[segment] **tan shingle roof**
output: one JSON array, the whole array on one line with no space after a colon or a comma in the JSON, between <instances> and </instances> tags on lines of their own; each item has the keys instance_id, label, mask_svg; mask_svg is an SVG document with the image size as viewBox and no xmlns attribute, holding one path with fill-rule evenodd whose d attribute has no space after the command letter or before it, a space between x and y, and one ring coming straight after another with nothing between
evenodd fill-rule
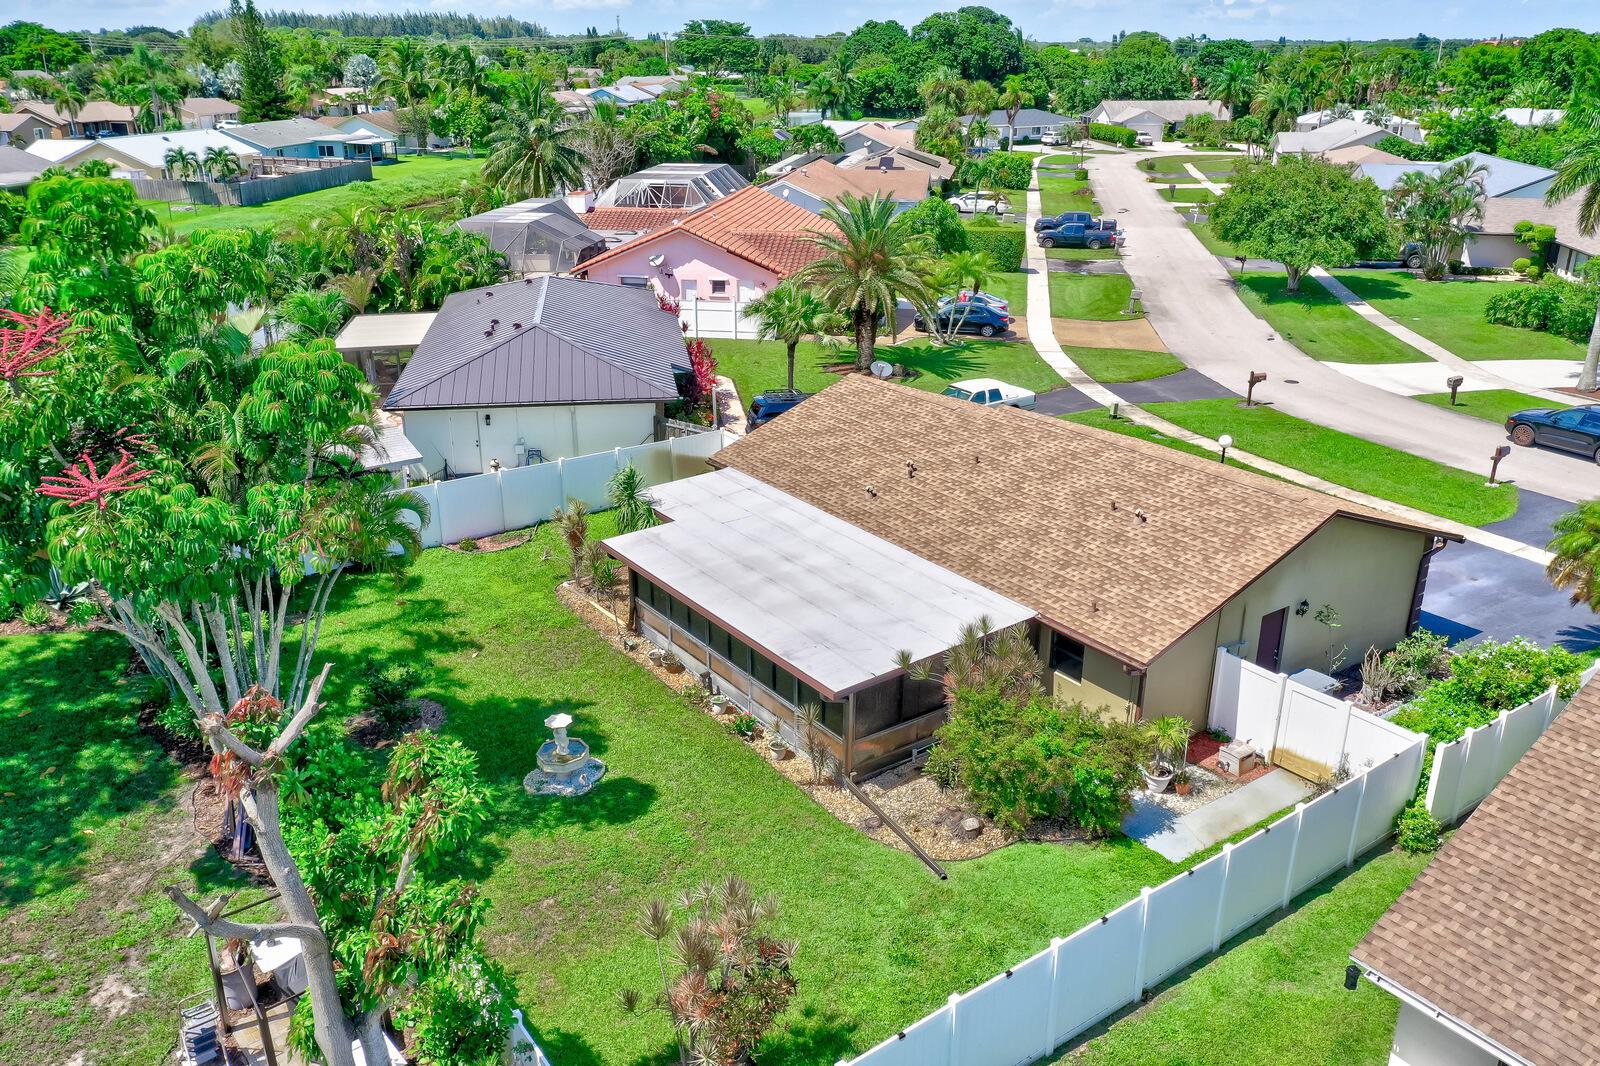
<instances>
[{"instance_id":1,"label":"tan shingle roof","mask_svg":"<svg viewBox=\"0 0 1600 1066\"><path fill-rule=\"evenodd\" d=\"M821 251L807 235L833 228L805 208L786 201L758 187L747 186L688 215L681 222L616 247L581 265L580 274L609 259L629 255L668 232L688 233L783 277L820 257ZM584 216L586 225L595 226L589 220L592 211Z\"/></svg>"},{"instance_id":2,"label":"tan shingle roof","mask_svg":"<svg viewBox=\"0 0 1600 1066\"><path fill-rule=\"evenodd\" d=\"M1517 764L1352 953L1358 962L1519 1056L1542 1066L1600 1063L1600 843L1600 681L1587 685L1532 749Z\"/></svg>"},{"instance_id":3,"label":"tan shingle roof","mask_svg":"<svg viewBox=\"0 0 1600 1066\"><path fill-rule=\"evenodd\" d=\"M214 97L187 97L178 105L181 110L199 117L215 117L237 115L240 111L240 105L232 101Z\"/></svg>"},{"instance_id":4,"label":"tan shingle roof","mask_svg":"<svg viewBox=\"0 0 1600 1066\"><path fill-rule=\"evenodd\" d=\"M788 184L831 202L846 193L861 196L880 194L899 201L917 202L927 197L928 176L926 171L902 168L886 170L876 167L865 167L845 170L827 160L816 160L785 175L773 184Z\"/></svg>"},{"instance_id":5,"label":"tan shingle roof","mask_svg":"<svg viewBox=\"0 0 1600 1066\"><path fill-rule=\"evenodd\" d=\"M1422 528L1318 493L1146 442L1010 408L992 409L852 374L721 452L712 463L738 469L1037 610L1045 621L1135 666L1145 666L1331 519L1343 515L1409 528ZM907 478L906 461L916 463L915 477Z\"/></svg>"},{"instance_id":6,"label":"tan shingle roof","mask_svg":"<svg viewBox=\"0 0 1600 1066\"><path fill-rule=\"evenodd\" d=\"M1582 195L1575 194L1552 205L1547 205L1542 197L1488 197L1483 202L1484 219L1472 229L1487 234L1513 234L1517 221L1527 221L1555 226L1557 241L1588 255L1600 255L1600 231L1585 235L1578 224Z\"/></svg>"}]
</instances>

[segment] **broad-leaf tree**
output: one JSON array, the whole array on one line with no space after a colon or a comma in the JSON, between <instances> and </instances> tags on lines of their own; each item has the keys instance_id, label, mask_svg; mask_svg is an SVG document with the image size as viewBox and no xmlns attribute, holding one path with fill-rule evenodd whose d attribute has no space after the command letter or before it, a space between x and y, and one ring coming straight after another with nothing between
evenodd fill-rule
<instances>
[{"instance_id":1,"label":"broad-leaf tree","mask_svg":"<svg viewBox=\"0 0 1600 1066\"><path fill-rule=\"evenodd\" d=\"M1251 256L1284 262L1289 293L1298 292L1302 275L1313 267L1342 265L1383 250L1393 240L1390 224L1384 213L1383 195L1370 180L1354 178L1348 168L1313 158L1286 156L1277 162L1244 162L1237 169L1229 187L1212 211L1211 220L1218 235Z\"/></svg>"}]
</instances>

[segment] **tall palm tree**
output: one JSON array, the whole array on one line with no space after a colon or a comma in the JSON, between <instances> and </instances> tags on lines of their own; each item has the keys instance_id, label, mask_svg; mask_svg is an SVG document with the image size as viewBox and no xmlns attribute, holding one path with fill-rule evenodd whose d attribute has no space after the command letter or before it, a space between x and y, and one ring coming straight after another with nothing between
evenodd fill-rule
<instances>
[{"instance_id":1,"label":"tall palm tree","mask_svg":"<svg viewBox=\"0 0 1600 1066\"><path fill-rule=\"evenodd\" d=\"M844 106L848 100L848 87L833 69L823 68L814 75L807 88L807 94L813 105L817 107L824 119Z\"/></svg>"},{"instance_id":2,"label":"tall palm tree","mask_svg":"<svg viewBox=\"0 0 1600 1066\"><path fill-rule=\"evenodd\" d=\"M1248 106L1254 97L1257 84L1257 76L1253 64L1247 59L1240 58L1227 61L1217 72L1206 87L1209 94L1229 107L1234 115L1241 107Z\"/></svg>"},{"instance_id":3,"label":"tall palm tree","mask_svg":"<svg viewBox=\"0 0 1600 1066\"><path fill-rule=\"evenodd\" d=\"M746 306L746 314L757 321L760 339L781 341L786 347L787 369L787 388L792 391L796 388L795 378L796 352L798 344L807 338L823 340L838 337L847 327L841 316L809 290L786 281Z\"/></svg>"},{"instance_id":4,"label":"tall palm tree","mask_svg":"<svg viewBox=\"0 0 1600 1066\"><path fill-rule=\"evenodd\" d=\"M846 195L823 209L822 218L837 230L807 235L820 249L823 255L793 275L794 284L813 287L819 299L849 320L856 343L856 369L865 371L874 359L880 319L887 316L891 322L902 297L932 315L932 293L925 280L928 245L926 238L893 225L896 202L879 194L869 198Z\"/></svg>"},{"instance_id":5,"label":"tall palm tree","mask_svg":"<svg viewBox=\"0 0 1600 1066\"><path fill-rule=\"evenodd\" d=\"M1007 143L1008 150L1014 146L1016 122L1017 116L1023 108L1032 106L1034 98L1026 80L1019 75L1009 75L1006 79L998 99L998 106L1006 112L1008 130Z\"/></svg>"},{"instance_id":6,"label":"tall palm tree","mask_svg":"<svg viewBox=\"0 0 1600 1066\"><path fill-rule=\"evenodd\" d=\"M1291 128L1304 106L1305 98L1300 88L1289 80L1275 79L1259 85L1252 103L1252 112L1258 116L1270 132L1277 132Z\"/></svg>"},{"instance_id":7,"label":"tall palm tree","mask_svg":"<svg viewBox=\"0 0 1600 1066\"><path fill-rule=\"evenodd\" d=\"M1592 611L1600 612L1600 500L1588 500L1578 504L1575 509L1560 516L1553 525L1554 536L1547 546L1553 557L1547 565L1547 577L1555 588L1568 592L1573 604L1586 604Z\"/></svg>"},{"instance_id":8,"label":"tall palm tree","mask_svg":"<svg viewBox=\"0 0 1600 1066\"><path fill-rule=\"evenodd\" d=\"M1569 117L1569 125L1577 125L1580 130L1560 164L1546 196L1546 204L1553 204L1574 196L1579 197L1578 228L1583 235L1592 236L1600 227L1600 110L1590 110L1575 122ZM1578 387L1584 391L1594 391L1597 383L1597 369L1600 365L1600 307L1596 307L1596 318L1589 337L1584 365Z\"/></svg>"},{"instance_id":9,"label":"tall palm tree","mask_svg":"<svg viewBox=\"0 0 1600 1066\"><path fill-rule=\"evenodd\" d=\"M207 150L202 161L205 172L215 181L224 181L242 172L243 168L239 156L225 146L217 145Z\"/></svg>"},{"instance_id":10,"label":"tall palm tree","mask_svg":"<svg viewBox=\"0 0 1600 1066\"><path fill-rule=\"evenodd\" d=\"M199 158L192 150L176 147L167 150L163 159L163 165L168 172L181 179L187 179L195 173L199 166Z\"/></svg>"},{"instance_id":11,"label":"tall palm tree","mask_svg":"<svg viewBox=\"0 0 1600 1066\"><path fill-rule=\"evenodd\" d=\"M160 130L164 124L166 105L174 102L173 91L175 76L172 66L164 56L140 42L134 45L130 58L142 75L145 91L144 95L151 113L151 129Z\"/></svg>"},{"instance_id":12,"label":"tall palm tree","mask_svg":"<svg viewBox=\"0 0 1600 1066\"><path fill-rule=\"evenodd\" d=\"M1391 212L1409 239L1421 244L1428 264L1424 277L1441 278L1451 257L1467 239L1470 224L1482 220L1486 166L1461 160L1442 167L1434 174L1416 171L1402 175L1388 193Z\"/></svg>"},{"instance_id":13,"label":"tall palm tree","mask_svg":"<svg viewBox=\"0 0 1600 1066\"><path fill-rule=\"evenodd\" d=\"M939 66L930 71L919 85L918 90L923 99L926 109L930 111L940 106L959 113L964 113L967 86L956 71L947 66Z\"/></svg>"},{"instance_id":14,"label":"tall palm tree","mask_svg":"<svg viewBox=\"0 0 1600 1066\"><path fill-rule=\"evenodd\" d=\"M394 97L406 110L405 127L415 140L418 152L426 149L428 134L428 110L426 106L434 91L427 52L415 38L402 37L394 40L380 66L380 78L375 89L380 93Z\"/></svg>"},{"instance_id":15,"label":"tall palm tree","mask_svg":"<svg viewBox=\"0 0 1600 1066\"><path fill-rule=\"evenodd\" d=\"M976 80L967 84L964 114L989 118L997 106L999 95L991 84L986 81Z\"/></svg>"},{"instance_id":16,"label":"tall palm tree","mask_svg":"<svg viewBox=\"0 0 1600 1066\"><path fill-rule=\"evenodd\" d=\"M74 124L87 102L86 94L74 82L65 81L56 84L50 96L51 103L61 113L67 116Z\"/></svg>"},{"instance_id":17,"label":"tall palm tree","mask_svg":"<svg viewBox=\"0 0 1600 1066\"><path fill-rule=\"evenodd\" d=\"M986 115L981 114L972 118L965 128L965 139L969 148L981 148L995 135L994 127Z\"/></svg>"},{"instance_id":18,"label":"tall palm tree","mask_svg":"<svg viewBox=\"0 0 1600 1066\"><path fill-rule=\"evenodd\" d=\"M801 98L793 78L785 74L768 79L765 89L764 98L773 111L774 115L778 120L779 124L787 126L792 111Z\"/></svg>"},{"instance_id":19,"label":"tall palm tree","mask_svg":"<svg viewBox=\"0 0 1600 1066\"><path fill-rule=\"evenodd\" d=\"M491 150L482 172L486 180L504 185L511 194L519 198L547 196L560 187L573 187L582 181L583 157L573 143L576 135L570 118L554 100L543 81L513 82L504 105L503 117L490 137Z\"/></svg>"},{"instance_id":20,"label":"tall palm tree","mask_svg":"<svg viewBox=\"0 0 1600 1066\"><path fill-rule=\"evenodd\" d=\"M948 293L961 305L959 317L951 317L947 336L940 339L947 341L953 340L970 314L976 298L960 301L961 293L965 290L975 295L987 285L995 269L994 259L987 252L962 251L950 254L934 265L931 280L941 294ZM927 319L931 327L937 327L941 320L937 315Z\"/></svg>"}]
</instances>

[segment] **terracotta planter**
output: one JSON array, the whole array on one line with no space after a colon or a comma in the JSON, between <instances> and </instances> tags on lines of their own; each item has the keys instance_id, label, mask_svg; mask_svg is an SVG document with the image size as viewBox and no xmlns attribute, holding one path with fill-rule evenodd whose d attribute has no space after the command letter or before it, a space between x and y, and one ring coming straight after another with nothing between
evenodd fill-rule
<instances>
[{"instance_id":1,"label":"terracotta planter","mask_svg":"<svg viewBox=\"0 0 1600 1066\"><path fill-rule=\"evenodd\" d=\"M1180 796L1187 796L1193 791L1193 785L1192 781L1175 781L1172 786L1175 793Z\"/></svg>"},{"instance_id":2,"label":"terracotta planter","mask_svg":"<svg viewBox=\"0 0 1600 1066\"><path fill-rule=\"evenodd\" d=\"M664 650L659 648L652 648L647 654L649 659L652 664L658 666L662 665L662 661L665 654Z\"/></svg>"}]
</instances>

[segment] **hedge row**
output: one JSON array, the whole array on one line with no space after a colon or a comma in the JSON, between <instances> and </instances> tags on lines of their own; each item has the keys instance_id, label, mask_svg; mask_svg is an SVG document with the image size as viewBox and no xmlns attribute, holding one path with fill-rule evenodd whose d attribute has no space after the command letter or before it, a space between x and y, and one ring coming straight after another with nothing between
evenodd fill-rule
<instances>
[{"instance_id":1,"label":"hedge row","mask_svg":"<svg viewBox=\"0 0 1600 1066\"><path fill-rule=\"evenodd\" d=\"M1016 272L1021 270L1025 249L1025 235L1021 227L1006 225L971 223L965 225L968 250L988 254L995 264L995 270L1002 272Z\"/></svg>"},{"instance_id":2,"label":"hedge row","mask_svg":"<svg viewBox=\"0 0 1600 1066\"><path fill-rule=\"evenodd\" d=\"M1127 127L1101 123L1091 123L1089 127L1089 135L1091 139L1131 148L1135 146L1137 131Z\"/></svg>"},{"instance_id":3,"label":"hedge row","mask_svg":"<svg viewBox=\"0 0 1600 1066\"><path fill-rule=\"evenodd\" d=\"M1557 276L1546 276L1541 283L1506 285L1489 298L1484 314L1487 321L1497 324L1549 332L1580 344L1587 343L1593 326L1600 289L1593 285L1573 283Z\"/></svg>"}]
</instances>

